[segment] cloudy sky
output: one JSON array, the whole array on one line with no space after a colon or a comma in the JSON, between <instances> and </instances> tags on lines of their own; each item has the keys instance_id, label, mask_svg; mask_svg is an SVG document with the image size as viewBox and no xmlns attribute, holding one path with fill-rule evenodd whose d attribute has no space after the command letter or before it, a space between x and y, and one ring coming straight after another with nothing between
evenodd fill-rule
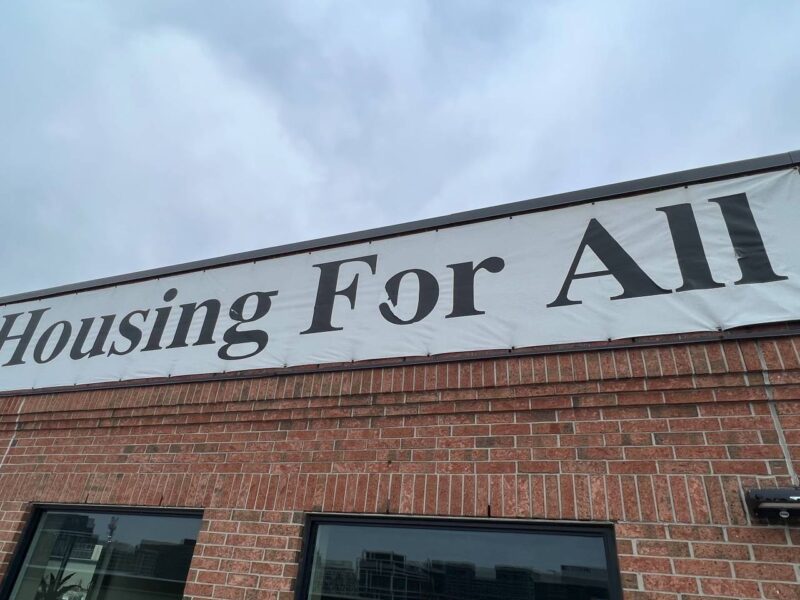
<instances>
[{"instance_id":1,"label":"cloudy sky","mask_svg":"<svg viewBox=\"0 0 800 600\"><path fill-rule=\"evenodd\" d=\"M771 0L555 1L470 0L390 1L168 1L107 2L7 0L0 5L0 205L3 217L1 295L422 218L640 177L800 148L800 2Z\"/></svg>"}]
</instances>

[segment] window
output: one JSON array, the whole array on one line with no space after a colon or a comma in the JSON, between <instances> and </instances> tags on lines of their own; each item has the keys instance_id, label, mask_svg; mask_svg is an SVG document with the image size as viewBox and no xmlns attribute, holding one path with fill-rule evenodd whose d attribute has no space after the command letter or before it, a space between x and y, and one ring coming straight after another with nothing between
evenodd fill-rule
<instances>
[{"instance_id":1,"label":"window","mask_svg":"<svg viewBox=\"0 0 800 600\"><path fill-rule=\"evenodd\" d=\"M10 585L10 600L181 600L201 521L198 512L128 512L112 510L49 507L38 509L34 515L28 543L23 549L16 577Z\"/></svg>"},{"instance_id":2,"label":"window","mask_svg":"<svg viewBox=\"0 0 800 600\"><path fill-rule=\"evenodd\" d=\"M297 600L619 600L621 595L612 527L594 525L554 526L527 522L348 517L328 515L311 516L307 526L307 540Z\"/></svg>"}]
</instances>

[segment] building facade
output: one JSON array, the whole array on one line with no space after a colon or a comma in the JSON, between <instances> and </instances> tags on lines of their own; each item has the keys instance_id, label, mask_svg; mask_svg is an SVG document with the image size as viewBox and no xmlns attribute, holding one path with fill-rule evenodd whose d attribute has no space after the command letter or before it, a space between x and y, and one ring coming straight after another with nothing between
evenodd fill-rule
<instances>
[{"instance_id":1,"label":"building facade","mask_svg":"<svg viewBox=\"0 0 800 600\"><path fill-rule=\"evenodd\" d=\"M744 499L748 489L796 487L800 460L800 331L788 320L718 332L688 332L614 340L293 367L9 391L0 404L0 568L6 575L2 596L17 599L99 598L286 599L612 598L670 600L741 598L795 599L800 597L800 527L795 517L775 521L755 517Z\"/></svg>"}]
</instances>

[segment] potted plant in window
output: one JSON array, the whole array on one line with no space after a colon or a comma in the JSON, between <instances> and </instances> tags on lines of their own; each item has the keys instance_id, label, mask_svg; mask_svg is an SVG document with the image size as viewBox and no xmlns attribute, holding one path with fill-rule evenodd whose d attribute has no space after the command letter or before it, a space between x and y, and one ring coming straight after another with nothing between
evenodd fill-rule
<instances>
[{"instance_id":1,"label":"potted plant in window","mask_svg":"<svg viewBox=\"0 0 800 600\"><path fill-rule=\"evenodd\" d=\"M63 600L64 596L70 592L81 589L80 584L71 584L67 582L76 574L74 573L60 576L51 572L49 575L43 576L36 593L34 600Z\"/></svg>"}]
</instances>

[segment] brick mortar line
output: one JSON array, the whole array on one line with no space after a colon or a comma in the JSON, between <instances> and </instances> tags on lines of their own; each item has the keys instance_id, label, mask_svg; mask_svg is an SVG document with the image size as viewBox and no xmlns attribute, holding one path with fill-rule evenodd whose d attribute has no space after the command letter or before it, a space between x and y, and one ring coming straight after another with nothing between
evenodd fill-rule
<instances>
[{"instance_id":1,"label":"brick mortar line","mask_svg":"<svg viewBox=\"0 0 800 600\"><path fill-rule=\"evenodd\" d=\"M398 417L443 416L462 414L502 414L524 412L550 412L562 410L591 409L639 408L718 405L723 404L758 403L764 402L773 406L778 402L792 402L792 399L778 400L756 400L744 399L727 401L697 401L676 403L640 404L618 404L590 406L567 406L555 408L513 408L498 410L459 409L446 412L415 412L380 414L326 416L322 414L315 416L276 416L264 419L237 419L237 415L268 413L273 410L293 410L289 409L251 408L247 409L172 413L166 412L156 414L115 416L111 415L49 418L37 418L36 416L23 420L21 415L15 420L13 428L0 426L0 432L9 431L18 431L20 425L32 424L40 426L24 427L24 431L35 432L87 429L116 429L122 427L159 427L163 426L190 427L205 425L222 425L234 423L258 423L290 421L306 421L311 422L323 420L393 418ZM199 421L176 421L175 417L186 417L206 414L209 418ZM680 418L722 418L697 415L690 417L644 417L638 420ZM402 406L430 406L432 402L407 404ZM156 419L151 423L129 423L141 419L149 420ZM385 405L356 405L351 408L359 408ZM114 424L100 424L99 421L115 420ZM53 415L55 413L28 413L28 415ZM416 425L399 424L395 427L411 427ZM76 426L76 421L93 422ZM784 458L788 455L784 437ZM220 415L231 416L225 419L214 419ZM61 426L47 426L54 423L61 423ZM462 402L473 402L476 400L466 400Z\"/></svg>"},{"instance_id":2,"label":"brick mortar line","mask_svg":"<svg viewBox=\"0 0 800 600\"><path fill-rule=\"evenodd\" d=\"M560 381L536 381L512 383L508 381L501 385L438 386L429 389L385 390L371 390L365 393L360 390L334 393L323 393L321 389L316 393L303 393L287 395L278 394L270 400L283 400L321 398L338 398L343 396L433 393L456 389L461 390L488 390L509 387L555 385L577 385L590 383L653 380L683 378L693 380L697 378L732 376L733 377L762 372L761 367L757 370L744 370L701 373L688 372L654 376L646 374L639 376L575 379ZM59 398L77 397L82 399L103 396L118 399L121 395L137 390L141 391L137 396L153 395L157 399L160 395L163 401L157 404L176 404L174 396L162 395L163 389L158 387L134 387L111 390L88 391L79 393L69 391L47 395L46 401L53 401ZM249 381L259 381L254 390L248 389L249 393L260 391L262 380L254 379L237 382L242 386ZM180 384L187 390L193 386L205 386L214 387L213 383ZM785 372L795 372L799 370L798 369L780 369ZM244 390L235 390L240 394ZM232 400L242 400L233 397ZM43 395L36 398L43 399ZM28 396L17 396L21 398Z\"/></svg>"},{"instance_id":3,"label":"brick mortar line","mask_svg":"<svg viewBox=\"0 0 800 600\"><path fill-rule=\"evenodd\" d=\"M657 406L702 406L720 404L716 402L692 402L676 404L621 404L581 407L512 409L498 410L459 410L452 413L420 413L414 412L389 414L337 416L333 417L319 416L278 417L266 419L238 419L235 415L265 414L269 409L258 410L224 411L200 414L217 415L231 415L226 419L208 419L201 421L174 421L175 414L166 413L157 415L114 417L84 417L76 419L32 419L16 423L14 428L0 428L0 433L11 431L23 431L37 434L38 438L50 432L67 431L113 430L122 428L139 429L157 427L194 428L202 426L232 425L246 423L279 423L285 421L306 421L310 423L346 419L364 420L447 415L495 415L524 412L548 412L581 408L588 409L639 408ZM643 417L639 419L612 419L621 421L678 420L740 418L736 415L696 415L683 417ZM613 432L569 433L493 434L476 434L476 437L489 437L523 435L595 435L635 433L651 433L634 431L626 432L617 431ZM300 428L278 428L272 429L248 429L243 433L252 433L264 431L311 431L314 427ZM454 426L462 424L439 424L421 425L401 423L384 428L390 429L409 427ZM743 400L725 402L729 404L744 403L752 404L767 403L767 400ZM544 420L529 423L583 423L589 420L564 421ZM699 433L699 431L669 430L655 433L671 434L688 433ZM468 423L467 426L486 426L491 427L492 423ZM157 419L149 423L129 422L141 419ZM784 438L782 447L785 461L787 454L786 442ZM92 421L92 423L75 424L76 421ZM115 423L98 423L109 420L118 421ZM180 413L188 416L198 413ZM239 433L239 431L228 431L224 433ZM338 426L331 429L346 429ZM47 425L59 422L57 426ZM40 426L24 427L31 424ZM763 415L748 415L752 417Z\"/></svg>"},{"instance_id":4,"label":"brick mortar line","mask_svg":"<svg viewBox=\"0 0 800 600\"><path fill-rule=\"evenodd\" d=\"M451 398L425 402L413 401L414 395L434 395L453 390L440 390L401 392L381 392L361 394L349 394L341 396L323 396L280 398L267 398L216 400L209 402L162 403L122 406L111 406L31 411L25 416L69 414L74 415L85 413L125 411L152 411L167 410L177 407L197 407L196 409L182 414L233 412L239 412L235 410L222 410L210 411L204 407L229 406L240 404L272 402L297 402L299 406L275 408L265 406L262 410L301 410L355 408L382 406L403 406L426 405L445 402L489 402L561 397L576 397L605 395L610 396L615 395L626 396L631 394L681 392L715 391L720 389L729 390L768 389L770 396L775 385L771 383L750 385L745 377L743 382L733 385L714 385L671 388L653 388L645 390L624 390L606 391L596 390L554 393L537 395L502 395L481 397L483 388L459 388L459 391L475 391L467 398ZM329 406L310 406L309 401L327 398L357 398L362 396L363 402L356 404ZM376 401L380 396L394 395L411 397L412 401L385 403ZM571 384L582 385L596 383L607 380L591 380L575 382L562 382L558 384L567 386ZM519 384L499 387L497 389L512 389L534 387L538 384ZM759 372L768 382L769 378L763 371L755 372L741 372L742 376ZM645 404L645 406L668 406L674 403ZM719 401L707 401L697 400L697 404L716 403ZM589 405L585 406L574 406L570 408L601 408ZM625 381L636 381L648 378L630 378ZM778 385L782 387L796 385L792 383ZM0 421L10 414L0 414ZM14 417L21 415L19 408ZM141 414L136 416L157 416ZM729 400L734 403L740 400ZM126 415L123 419L134 415Z\"/></svg>"},{"instance_id":5,"label":"brick mortar line","mask_svg":"<svg viewBox=\"0 0 800 600\"><path fill-rule=\"evenodd\" d=\"M165 427L165 426L179 428L171 433L157 433L161 435L204 433L200 432L183 431L183 428L204 425L245 423L241 421L231 421L204 423L134 424L122 423L114 425L71 427L31 428L22 430L30 434L25 439L39 438L56 439L72 439L72 436L54 435L46 435L51 432L80 430L81 431L103 431L123 429L131 429L130 433L122 434L126 436L151 435L147 433L136 433L141 429ZM523 434L527 437L534 436L556 436L561 435L580 436L603 435L626 435L626 432L586 433L535 433ZM310 431L313 429L250 429L245 431L213 432L217 433L250 433L273 432ZM474 436L452 436L456 437L477 437L481 438L504 437L514 437L521 434L514 434L488 433ZM230 443L232 440L213 440L208 442L197 441L185 442L169 442L172 443ZM666 431L658 433L669 434L687 434L702 433L695 431ZM753 460L774 461L776 458L754 457L745 460ZM286 442L286 438L279 440L248 440L256 442ZM424 439L438 437L437 436L412 436L408 439ZM98 434L93 436L83 435L77 437L106 437L107 434ZM431 448L413 448L409 447L402 450L428 450ZM747 444L720 443L719 445L735 445L739 446ZM249 423L262 423L268 421L245 421ZM477 449L494 449L490 445ZM648 444L634 447L649 447L654 444ZM725 430L732 432L743 431L740 429ZM605 458L598 459L582 459L585 460L610 460ZM694 445L706 446L710 444L699 443ZM398 438L390 437L377 439L400 439ZM680 460L697 460L699 459L685 458ZM767 441L758 445L770 445ZM624 459L628 460L648 460L646 459ZM719 460L738 460L732 458ZM145 444L152 444L157 442L146 442ZM53 445L39 446L45 448ZM549 420L541 423L551 423ZM413 427L400 425L399 427ZM582 446L568 446L578 448Z\"/></svg>"}]
</instances>

